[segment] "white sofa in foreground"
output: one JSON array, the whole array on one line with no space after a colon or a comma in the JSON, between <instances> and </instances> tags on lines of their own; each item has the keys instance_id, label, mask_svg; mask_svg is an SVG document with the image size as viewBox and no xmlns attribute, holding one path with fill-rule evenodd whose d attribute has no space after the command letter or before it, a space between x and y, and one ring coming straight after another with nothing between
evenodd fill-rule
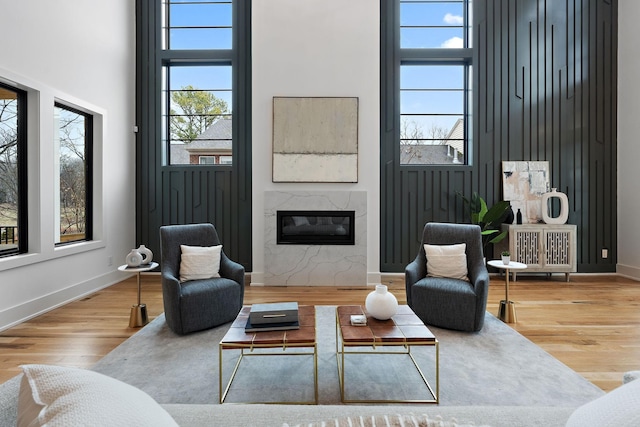
<instances>
[{"instance_id":1,"label":"white sofa in foreground","mask_svg":"<svg viewBox=\"0 0 640 427\"><path fill-rule=\"evenodd\" d=\"M45 365L25 365L23 378L16 378L0 386L0 426L38 426L42 425L71 427L76 426L185 426L263 427L302 426L404 426L450 427L475 426L513 427L524 426L561 426L574 427L633 426L640 425L640 381L632 381L605 395L578 408L560 407L397 405L265 405L233 404L213 405L171 404L159 405L149 395L134 387L93 371Z\"/></svg>"}]
</instances>

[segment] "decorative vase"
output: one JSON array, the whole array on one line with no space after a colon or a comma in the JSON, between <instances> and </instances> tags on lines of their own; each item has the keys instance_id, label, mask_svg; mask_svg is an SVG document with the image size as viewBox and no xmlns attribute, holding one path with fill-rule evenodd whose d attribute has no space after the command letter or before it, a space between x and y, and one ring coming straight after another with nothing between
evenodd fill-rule
<instances>
[{"instance_id":1,"label":"decorative vase","mask_svg":"<svg viewBox=\"0 0 640 427\"><path fill-rule=\"evenodd\" d=\"M522 219L522 214L520 209L519 207L516 216L516 223L518 224L522 224L523 218Z\"/></svg>"},{"instance_id":2,"label":"decorative vase","mask_svg":"<svg viewBox=\"0 0 640 427\"><path fill-rule=\"evenodd\" d=\"M567 195L561 192L556 191L556 188L552 188L551 192L544 193L541 200L542 206L542 219L547 224L565 224L568 218L569 208ZM549 201L554 198L557 198L560 202L560 214L556 217L551 217L551 207Z\"/></svg>"},{"instance_id":3,"label":"decorative vase","mask_svg":"<svg viewBox=\"0 0 640 427\"><path fill-rule=\"evenodd\" d=\"M144 245L140 245L138 249L138 251L141 255L142 256L142 260L141 264L150 264L153 259L153 254L151 250L149 249Z\"/></svg>"},{"instance_id":4,"label":"decorative vase","mask_svg":"<svg viewBox=\"0 0 640 427\"><path fill-rule=\"evenodd\" d=\"M368 294L365 301L365 307L367 312L373 317L379 320L387 320L397 313L398 302L395 296L386 289L388 289L386 285L378 284L375 290Z\"/></svg>"},{"instance_id":5,"label":"decorative vase","mask_svg":"<svg viewBox=\"0 0 640 427\"><path fill-rule=\"evenodd\" d=\"M136 249L132 249L126 257L125 260L128 267L133 267L131 268L139 267L142 263L142 256L138 250Z\"/></svg>"},{"instance_id":6,"label":"decorative vase","mask_svg":"<svg viewBox=\"0 0 640 427\"><path fill-rule=\"evenodd\" d=\"M502 259L503 264L508 265L510 262L510 256L508 255L504 255L503 254Z\"/></svg>"},{"instance_id":7,"label":"decorative vase","mask_svg":"<svg viewBox=\"0 0 640 427\"><path fill-rule=\"evenodd\" d=\"M511 205L510 204L505 213L505 215L503 221L504 224L513 224L515 216Z\"/></svg>"}]
</instances>

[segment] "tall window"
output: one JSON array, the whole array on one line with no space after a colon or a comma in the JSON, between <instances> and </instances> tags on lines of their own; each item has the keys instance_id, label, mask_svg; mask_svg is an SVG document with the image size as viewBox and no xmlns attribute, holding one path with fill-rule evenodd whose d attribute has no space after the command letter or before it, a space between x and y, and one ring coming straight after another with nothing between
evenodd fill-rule
<instances>
[{"instance_id":1,"label":"tall window","mask_svg":"<svg viewBox=\"0 0 640 427\"><path fill-rule=\"evenodd\" d=\"M12 255L27 252L27 187L26 154L27 143L26 138L26 93L14 87L0 84L0 256Z\"/></svg>"},{"instance_id":2,"label":"tall window","mask_svg":"<svg viewBox=\"0 0 640 427\"><path fill-rule=\"evenodd\" d=\"M210 165L231 164L227 159L232 158L233 56L232 42L233 2L228 0L163 0L162 54L163 60L162 80L163 92L162 122L165 164L176 165Z\"/></svg>"},{"instance_id":3,"label":"tall window","mask_svg":"<svg viewBox=\"0 0 640 427\"><path fill-rule=\"evenodd\" d=\"M435 164L466 164L469 157L471 65L472 53L469 27L471 0L444 1L424 0L399 0L400 28L399 53L400 63L400 125L399 129L400 155L400 164L406 165Z\"/></svg>"},{"instance_id":4,"label":"tall window","mask_svg":"<svg viewBox=\"0 0 640 427\"><path fill-rule=\"evenodd\" d=\"M55 243L60 244L92 239L92 205L91 201L92 175L92 155L93 119L91 115L56 102L54 109L55 143L59 172L56 182L56 234Z\"/></svg>"}]
</instances>

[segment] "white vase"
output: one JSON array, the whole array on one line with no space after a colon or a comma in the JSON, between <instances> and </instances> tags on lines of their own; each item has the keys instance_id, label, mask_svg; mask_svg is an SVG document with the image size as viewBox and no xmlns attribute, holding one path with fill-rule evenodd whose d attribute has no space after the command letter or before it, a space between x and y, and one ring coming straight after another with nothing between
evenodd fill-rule
<instances>
[{"instance_id":1,"label":"white vase","mask_svg":"<svg viewBox=\"0 0 640 427\"><path fill-rule=\"evenodd\" d=\"M510 256L506 255L507 256L503 255L502 258L502 260L503 264L508 265L510 262Z\"/></svg>"},{"instance_id":2,"label":"white vase","mask_svg":"<svg viewBox=\"0 0 640 427\"><path fill-rule=\"evenodd\" d=\"M368 294L365 301L365 307L367 312L373 317L379 320L387 320L397 313L398 303L396 298L392 293L388 292L386 285L378 284L380 285L376 285L376 290Z\"/></svg>"},{"instance_id":3,"label":"white vase","mask_svg":"<svg viewBox=\"0 0 640 427\"><path fill-rule=\"evenodd\" d=\"M141 254L142 258L142 264L150 264L153 259L153 254L151 250L149 249L144 245L140 245L137 251Z\"/></svg>"},{"instance_id":4,"label":"white vase","mask_svg":"<svg viewBox=\"0 0 640 427\"><path fill-rule=\"evenodd\" d=\"M125 260L128 267L133 267L131 268L139 267L142 263L142 256L138 250L136 249L132 249L126 257Z\"/></svg>"},{"instance_id":5,"label":"white vase","mask_svg":"<svg viewBox=\"0 0 640 427\"><path fill-rule=\"evenodd\" d=\"M565 224L568 218L569 209L568 200L566 194L556 191L556 188L552 188L551 192L543 193L541 201L542 220L547 224ZM560 202L560 212L559 216L555 217L550 217L550 205L549 201L553 198L558 198Z\"/></svg>"}]
</instances>

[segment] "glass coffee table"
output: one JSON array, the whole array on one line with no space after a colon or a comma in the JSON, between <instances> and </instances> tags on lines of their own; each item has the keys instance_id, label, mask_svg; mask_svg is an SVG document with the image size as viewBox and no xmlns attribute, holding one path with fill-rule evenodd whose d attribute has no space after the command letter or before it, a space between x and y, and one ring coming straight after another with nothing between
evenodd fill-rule
<instances>
[{"instance_id":1,"label":"glass coffee table","mask_svg":"<svg viewBox=\"0 0 640 427\"><path fill-rule=\"evenodd\" d=\"M264 401L242 402L245 403L276 403L299 404L318 404L318 373L315 306L298 306L299 329L276 331L245 332L245 328L250 312L251 306L244 306L239 314L219 344L219 403L224 403L243 360L246 357L285 356L313 356L313 365L314 401L290 401L282 402ZM236 350L239 355L227 384L223 391L223 355L231 350ZM274 380L282 381L282 377ZM299 351L306 348L311 350Z\"/></svg>"},{"instance_id":2,"label":"glass coffee table","mask_svg":"<svg viewBox=\"0 0 640 427\"><path fill-rule=\"evenodd\" d=\"M342 403L439 403L439 344L437 339L418 317L408 305L400 305L396 314L389 320L377 320L367 315L367 326L351 326L351 315L366 315L364 308L358 305L338 306L336 310L336 351L341 397ZM345 394L345 355L372 354L408 355L427 388L430 397L424 399L364 399L348 398ZM434 347L435 355L435 390L429 383L412 352L412 347L425 346ZM394 351L390 347L396 347Z\"/></svg>"}]
</instances>

